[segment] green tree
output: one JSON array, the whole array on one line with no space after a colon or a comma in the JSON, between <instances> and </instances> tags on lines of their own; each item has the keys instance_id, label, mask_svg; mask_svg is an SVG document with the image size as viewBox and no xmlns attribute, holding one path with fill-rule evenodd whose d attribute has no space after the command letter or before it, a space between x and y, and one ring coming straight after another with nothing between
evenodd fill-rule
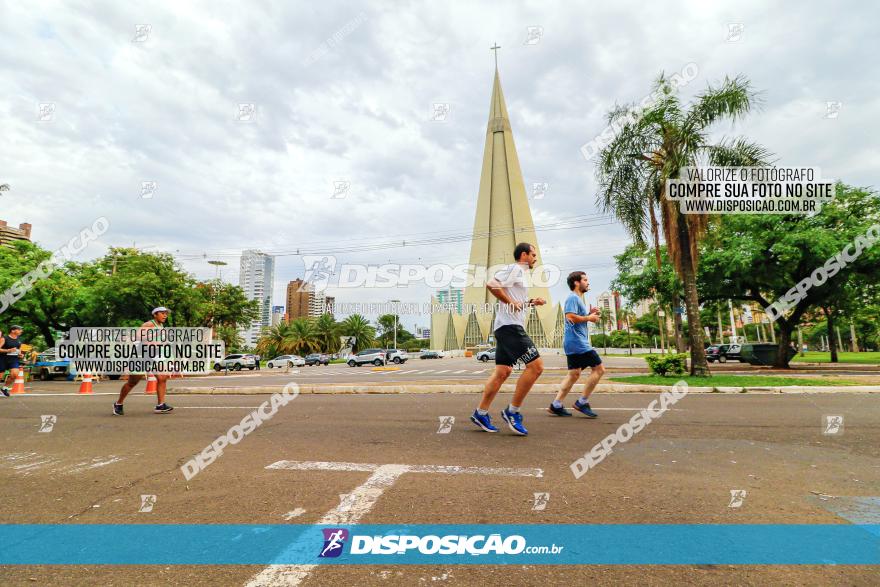
<instances>
[{"instance_id":1,"label":"green tree","mask_svg":"<svg viewBox=\"0 0 880 587\"><path fill-rule=\"evenodd\" d=\"M54 346L56 333L67 329L67 312L74 298L83 285L78 278L77 265L71 262L56 267L45 277L36 278L30 288L24 282L25 277L51 258L52 253L31 242L14 240L8 247L0 246L0 293L3 297L0 301L0 314L5 324L18 324L25 328L27 341L38 332L46 346ZM31 274L43 276L44 270ZM44 264L43 269L52 269Z\"/></svg>"},{"instance_id":2,"label":"green tree","mask_svg":"<svg viewBox=\"0 0 880 587\"><path fill-rule=\"evenodd\" d=\"M357 352L366 348L370 348L374 343L376 333L375 329L365 317L359 314L355 314L346 318L340 325L340 331L342 336L352 336L357 338L352 352Z\"/></svg>"},{"instance_id":3,"label":"green tree","mask_svg":"<svg viewBox=\"0 0 880 587\"><path fill-rule=\"evenodd\" d=\"M880 199L875 191L837 183L835 200L823 206L821 212L812 216L788 215L726 215L704 243L699 278L701 295L704 300L734 299L756 302L765 309L819 269L859 238L863 244L868 227L880 223ZM776 319L778 351L775 367L788 368L787 352L781 352L791 344L792 333L806 313L823 308L830 310L832 322L839 308L851 308L859 303L852 297L877 283L877 268L880 264L880 246L866 246L857 258L839 264L840 270L821 285L810 286L794 307Z\"/></svg>"},{"instance_id":4,"label":"green tree","mask_svg":"<svg viewBox=\"0 0 880 587\"><path fill-rule=\"evenodd\" d=\"M339 350L340 346L339 336L340 328L333 315L329 313L324 313L315 320L315 333L321 347L322 352L331 353L335 353Z\"/></svg>"},{"instance_id":5,"label":"green tree","mask_svg":"<svg viewBox=\"0 0 880 587\"><path fill-rule=\"evenodd\" d=\"M713 143L709 141L710 129L716 122L739 119L756 105L756 97L746 78L725 79L719 87L709 86L688 109L682 105L670 80L661 75L655 83L657 100L634 118L632 114L633 106L618 106L609 113L608 121L620 129L613 142L600 152L597 173L600 186L599 203L619 219L638 245L645 245L645 232L649 224L655 236L656 263L660 265L655 208L659 208L665 240L672 263L684 286L691 354L691 375L710 375L705 355L696 281L698 265L698 244L707 231L708 216L696 214L681 214L676 203L665 197L667 180L679 178L680 169L707 161L712 165L759 165L766 162L768 154L763 148L741 138Z\"/></svg>"}]
</instances>

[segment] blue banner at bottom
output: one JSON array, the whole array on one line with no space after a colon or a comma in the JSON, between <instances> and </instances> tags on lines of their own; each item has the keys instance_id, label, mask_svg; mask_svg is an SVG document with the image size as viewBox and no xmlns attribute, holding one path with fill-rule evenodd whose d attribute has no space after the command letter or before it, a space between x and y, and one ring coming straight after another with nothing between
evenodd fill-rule
<instances>
[{"instance_id":1,"label":"blue banner at bottom","mask_svg":"<svg viewBox=\"0 0 880 587\"><path fill-rule=\"evenodd\" d=\"M337 527L304 525L178 525L174 524L82 525L0 525L0 565L234 565L257 564L445 564L664 565L721 564L748 565L880 565L880 525L548 525L350 525Z\"/></svg>"}]
</instances>

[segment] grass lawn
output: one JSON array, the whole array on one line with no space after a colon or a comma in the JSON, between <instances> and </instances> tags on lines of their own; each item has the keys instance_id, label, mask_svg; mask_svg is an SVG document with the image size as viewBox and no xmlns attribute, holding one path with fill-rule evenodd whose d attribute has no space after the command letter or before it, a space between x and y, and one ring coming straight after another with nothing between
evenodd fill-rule
<instances>
[{"instance_id":1,"label":"grass lawn","mask_svg":"<svg viewBox=\"0 0 880 587\"><path fill-rule=\"evenodd\" d=\"M880 364L880 352L861 352L857 353L849 352L838 352L839 363L872 364ZM792 362L803 362L830 363L830 353L826 352L815 352L811 351L805 353L804 358L797 354L792 360Z\"/></svg>"},{"instance_id":2,"label":"grass lawn","mask_svg":"<svg viewBox=\"0 0 880 587\"><path fill-rule=\"evenodd\" d=\"M858 383L843 381L830 378L808 378L777 376L743 375L714 375L709 378L684 376L679 377L673 376L664 377L657 375L640 375L638 376L614 377L605 380L622 383L660 385L673 385L680 380L686 381L688 385L698 387L732 387L801 386L854 385Z\"/></svg>"}]
</instances>

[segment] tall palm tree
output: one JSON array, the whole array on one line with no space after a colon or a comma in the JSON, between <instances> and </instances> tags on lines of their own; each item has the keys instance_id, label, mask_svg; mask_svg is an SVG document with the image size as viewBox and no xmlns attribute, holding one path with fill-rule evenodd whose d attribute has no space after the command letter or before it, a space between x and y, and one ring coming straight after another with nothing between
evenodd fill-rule
<instances>
[{"instance_id":1,"label":"tall palm tree","mask_svg":"<svg viewBox=\"0 0 880 587\"><path fill-rule=\"evenodd\" d=\"M325 313L314 320L315 333L321 346L323 352L334 353L338 351L340 346L339 338L339 325L331 313Z\"/></svg>"},{"instance_id":2,"label":"tall palm tree","mask_svg":"<svg viewBox=\"0 0 880 587\"><path fill-rule=\"evenodd\" d=\"M294 353L303 355L318 351L321 345L313 320L309 318L299 318L290 322L286 339L288 351Z\"/></svg>"},{"instance_id":3,"label":"tall palm tree","mask_svg":"<svg viewBox=\"0 0 880 587\"><path fill-rule=\"evenodd\" d=\"M350 316L340 324L341 335L355 337L356 341L352 352L357 352L371 346L374 342L376 332L375 329L365 317L359 314L355 314Z\"/></svg>"},{"instance_id":4,"label":"tall palm tree","mask_svg":"<svg viewBox=\"0 0 880 587\"><path fill-rule=\"evenodd\" d=\"M629 308L623 307L618 310L617 314L619 319L625 323L627 331L627 338L628 354L632 356L631 331L630 326L631 322L635 319L635 314Z\"/></svg>"},{"instance_id":5,"label":"tall palm tree","mask_svg":"<svg viewBox=\"0 0 880 587\"><path fill-rule=\"evenodd\" d=\"M608 340L608 336L606 333L606 325L610 325L611 321L610 309L602 307L600 310L599 315L603 338L604 354L607 355Z\"/></svg>"},{"instance_id":6,"label":"tall palm tree","mask_svg":"<svg viewBox=\"0 0 880 587\"><path fill-rule=\"evenodd\" d=\"M726 119L734 122L759 104L758 97L745 77L727 78L717 87L709 86L687 109L683 106L668 79L662 74L655 83L658 99L635 118L630 114L631 107L618 106L609 113L608 121L620 129L613 142L600 152L597 172L600 188L598 200L606 212L610 211L619 219L637 244L645 245L645 231L650 223L659 265L659 233L655 210L659 209L664 236L672 262L684 286L691 354L691 375L710 375L704 349L696 281L699 242L707 230L709 217L702 214L682 214L675 203L665 197L667 181L678 178L682 167L704 164L734 166L756 166L766 164L771 154L762 147L743 138L725 139L713 144L709 139L709 130L714 123Z\"/></svg>"},{"instance_id":7,"label":"tall palm tree","mask_svg":"<svg viewBox=\"0 0 880 587\"><path fill-rule=\"evenodd\" d=\"M263 356L272 358L280 354L284 354L290 352L287 347L290 327L287 322L282 322L267 329L259 339L256 344L256 350Z\"/></svg>"}]
</instances>

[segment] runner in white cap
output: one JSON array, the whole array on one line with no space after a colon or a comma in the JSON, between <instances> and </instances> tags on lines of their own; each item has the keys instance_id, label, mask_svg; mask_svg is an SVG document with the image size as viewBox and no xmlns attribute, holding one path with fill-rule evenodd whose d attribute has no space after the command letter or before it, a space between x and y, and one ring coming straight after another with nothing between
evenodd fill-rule
<instances>
[{"instance_id":1,"label":"runner in white cap","mask_svg":"<svg viewBox=\"0 0 880 587\"><path fill-rule=\"evenodd\" d=\"M153 413L162 414L167 413L173 410L171 406L165 403L168 375L162 374L156 374L157 382L157 404ZM114 404L113 413L120 416L124 415L123 404L125 398L144 376L137 374L130 374L126 382L121 389L118 400ZM154 318L142 324L141 329L146 330L156 328L162 328L168 317L170 310L165 307L161 306L153 309L151 313Z\"/></svg>"}]
</instances>

